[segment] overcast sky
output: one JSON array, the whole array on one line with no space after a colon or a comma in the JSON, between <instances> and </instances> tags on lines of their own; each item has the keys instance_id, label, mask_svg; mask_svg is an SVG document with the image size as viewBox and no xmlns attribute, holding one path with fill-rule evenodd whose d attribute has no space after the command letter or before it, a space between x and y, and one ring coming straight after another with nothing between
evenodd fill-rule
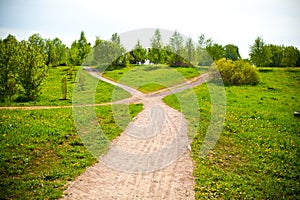
<instances>
[{"instance_id":1,"label":"overcast sky","mask_svg":"<svg viewBox=\"0 0 300 200\"><path fill-rule=\"evenodd\" d=\"M59 37L63 42L69 46L71 42L79 38L80 32L83 29L88 39L93 45L96 35L108 40L114 32L120 33L143 28L157 28L166 29L174 31L175 29L184 35L193 38L196 42L198 37L202 32L207 38L211 38L216 42L223 45L231 43L237 45L243 58L248 58L249 47L254 41L257 36L262 36L266 43L292 45L300 49L300 36L299 32L300 22L300 0L188 0L183 1L159 0L110 0L106 1L96 0L51 0L47 1L39 0L0 0L0 37L5 38L9 33L16 36L19 40L26 39L33 33L40 33L43 38L52 38Z\"/></svg>"}]
</instances>

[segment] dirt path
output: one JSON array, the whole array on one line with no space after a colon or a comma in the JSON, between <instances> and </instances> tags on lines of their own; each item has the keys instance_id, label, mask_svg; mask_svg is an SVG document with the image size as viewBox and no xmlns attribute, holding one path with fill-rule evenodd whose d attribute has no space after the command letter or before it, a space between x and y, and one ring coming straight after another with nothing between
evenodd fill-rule
<instances>
[{"instance_id":1,"label":"dirt path","mask_svg":"<svg viewBox=\"0 0 300 200\"><path fill-rule=\"evenodd\" d=\"M196 78L192 81L174 86L164 90L146 95L134 89L106 79L90 69L85 69L93 76L107 82L120 87L131 93L133 97L114 103L123 103L142 102L144 105L144 110L128 126L121 135L111 143L110 148L107 154L99 158L99 162L88 169L71 183L65 192L64 199L194 199L194 189L193 164L189 150L189 140L187 136L187 122L182 113L173 109L162 102L163 97L174 92L178 92L203 83L206 75Z\"/></svg>"},{"instance_id":2,"label":"dirt path","mask_svg":"<svg viewBox=\"0 0 300 200\"><path fill-rule=\"evenodd\" d=\"M72 182L64 193L64 199L153 199L194 199L194 190L193 163L190 157L189 146L190 141L187 136L187 122L182 113L168 106L162 102L162 98L170 94L182 91L200 84L204 82L206 74L192 79L184 83L152 93L144 94L132 88L112 81L103 77L91 69L85 68L91 75L101 80L122 88L127 91L132 95L130 98L114 102L98 104L81 105L84 106L97 106L115 104L144 103L144 110L138 114L135 120L131 122L121 135L111 143L110 148L106 155L99 158L99 162L89 168ZM30 106L26 107L0 107L0 109L21 109L25 110L63 108L70 108L73 106Z\"/></svg>"}]
</instances>

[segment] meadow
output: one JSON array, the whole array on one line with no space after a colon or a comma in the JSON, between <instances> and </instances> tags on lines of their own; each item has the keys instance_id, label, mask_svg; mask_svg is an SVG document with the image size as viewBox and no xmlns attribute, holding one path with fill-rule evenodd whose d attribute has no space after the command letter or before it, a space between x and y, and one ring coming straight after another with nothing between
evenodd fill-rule
<instances>
[{"instance_id":1,"label":"meadow","mask_svg":"<svg viewBox=\"0 0 300 200\"><path fill-rule=\"evenodd\" d=\"M293 112L300 109L300 68L260 68L260 84L253 86L225 86L227 103L225 121L221 135L214 148L207 156L203 157L199 155L202 144L210 122L212 106L208 86L214 83L206 83L189 90L183 91L178 94L165 97L163 101L172 107L181 110L192 126L196 124L194 113L188 106L184 108L180 107L179 98L190 99L190 95L196 94L197 99L200 106L200 123L196 134L191 145L192 151L192 157L195 162L194 174L195 178L195 199L299 199L300 191L299 177L300 171L300 118L294 117ZM28 199L39 198L57 198L61 196L67 182L73 179L97 161L85 147L75 129L71 108L41 110L0 110L0 151L1 161L0 166L1 178L0 185L3 189L0 193L0 198L24 198ZM105 72L104 76L136 88L145 93L155 91L176 84L205 72L206 68L192 68L178 67L170 70L165 66L131 66L121 69ZM71 105L72 90L74 86L74 80L68 80L68 100L61 100L61 78L67 74L68 67L52 68L43 87L39 98L36 102L14 103L9 105ZM96 110L99 123L107 138L111 141L123 131L116 125L111 106L98 106ZM96 104L110 101L114 86L99 81L95 98ZM131 119L142 110L142 105L129 105ZM125 98L130 95L121 89L117 98ZM126 123L121 126L126 128Z\"/></svg>"},{"instance_id":2,"label":"meadow","mask_svg":"<svg viewBox=\"0 0 300 200\"><path fill-rule=\"evenodd\" d=\"M86 149L76 131L72 114L72 108L62 108L60 109L32 110L1 110L0 119L0 185L1 189L0 194L1 199L50 199L59 198L64 190L67 182L72 180L80 174L89 166L97 162L97 159ZM112 110L110 106L101 106L95 108L99 123L106 137L111 140L118 136L122 131L120 127L115 123ZM131 118L141 111L143 106L139 104L129 106L130 114ZM125 109L126 105L120 105Z\"/></svg>"},{"instance_id":3,"label":"meadow","mask_svg":"<svg viewBox=\"0 0 300 200\"><path fill-rule=\"evenodd\" d=\"M184 82L188 79L195 77L200 75L198 69L191 67L180 67L172 68L165 65L133 65L123 68L111 71L105 71L102 76L132 87L141 91L142 92L147 93L155 91L171 86Z\"/></svg>"},{"instance_id":4,"label":"meadow","mask_svg":"<svg viewBox=\"0 0 300 200\"><path fill-rule=\"evenodd\" d=\"M261 82L255 86L226 86L227 109L225 122L222 133L213 150L206 157L201 157L199 153L210 122L211 110L210 96L207 85L202 85L193 89L196 94L200 105L200 124L198 133L194 138L192 144L192 156L195 162L194 176L196 181L195 192L196 199L295 199L299 198L300 192L299 173L300 175L300 118L294 117L293 112L300 109L300 95L299 91L300 85L300 70L296 68L265 68L260 70L260 74ZM175 95L171 95L164 99L165 102L176 109L181 110L179 103ZM184 91L178 95L186 98L190 95L190 91ZM186 111L185 116L189 121L193 121L192 116Z\"/></svg>"},{"instance_id":5,"label":"meadow","mask_svg":"<svg viewBox=\"0 0 300 200\"><path fill-rule=\"evenodd\" d=\"M65 189L67 183L72 180L80 174L88 167L98 161L84 145L82 139L78 134L74 122L72 108L57 108L37 110L33 107L30 110L0 110L0 195L0 199L56 199L60 197ZM73 73L72 78L69 74L69 67L56 67L49 69L47 77L41 88L41 93L36 101L26 102L22 102L2 103L1 106L62 106L72 105L72 95L75 82L75 75L80 67L73 68ZM122 131L122 127L126 127L130 120L140 112L144 107L140 104L134 105L117 105L120 112L129 112L130 119L123 121L123 126L120 126L115 122L111 106L99 106L95 107L96 116L100 126L105 136L108 140L112 140L118 136ZM106 83L99 81L83 72L84 82L85 86L97 82L97 86L95 94L95 103L110 102L113 91L116 89L118 94L113 98L120 99L129 97L129 94L123 90ZM67 100L61 100L62 97L61 80L65 75L67 78ZM106 153L104 148L102 153Z\"/></svg>"},{"instance_id":6,"label":"meadow","mask_svg":"<svg viewBox=\"0 0 300 200\"><path fill-rule=\"evenodd\" d=\"M70 75L70 66L61 66L57 67L49 67L47 75L41 86L40 94L35 101L24 102L20 101L8 102L0 102L0 106L68 106L72 105L72 99L73 89L76 82L76 77L77 73L80 67L73 67L72 71L72 75ZM95 98L95 103L103 103L111 101L112 92L116 89L118 93L115 100L126 98L131 95L125 91L120 89L105 82L99 81L96 89ZM63 96L62 89L62 80L65 76L67 79L67 96L66 100L62 100ZM95 82L96 78L89 76L84 71L84 79L85 85L92 81Z\"/></svg>"}]
</instances>

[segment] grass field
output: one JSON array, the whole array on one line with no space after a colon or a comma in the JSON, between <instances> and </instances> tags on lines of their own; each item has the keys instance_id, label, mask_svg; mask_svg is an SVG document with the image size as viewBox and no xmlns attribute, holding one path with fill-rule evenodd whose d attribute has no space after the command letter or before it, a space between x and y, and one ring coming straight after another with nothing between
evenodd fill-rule
<instances>
[{"instance_id":1,"label":"grass field","mask_svg":"<svg viewBox=\"0 0 300 200\"><path fill-rule=\"evenodd\" d=\"M77 72L80 67L74 67L72 74L72 77L70 76L69 67L62 66L60 67L50 67L46 78L43 82L40 93L38 97L35 101L25 102L16 102L6 103L0 102L0 106L57 106L72 105L72 97L73 89L75 82ZM95 95L95 103L102 103L111 101L112 92L116 87L104 82L99 81L97 87ZM61 100L63 96L62 91L62 79L65 75L67 78L67 100ZM124 90L118 89L118 98L121 99L126 98L131 95ZM85 82L88 82L95 78L85 75Z\"/></svg>"},{"instance_id":2,"label":"grass field","mask_svg":"<svg viewBox=\"0 0 300 200\"><path fill-rule=\"evenodd\" d=\"M230 86L226 87L227 103L227 108L226 119L222 133L214 149L205 157L199 157L199 153L210 119L210 113L211 107L208 89L206 85L202 85L194 89L199 101L200 109L200 127L197 135L194 139L192 145L192 154L196 164L194 171L196 182L195 190L197 199L299 199L300 191L300 119L293 116L294 111L300 110L300 69L265 68L260 70L261 83L256 86ZM180 106L175 96L168 96L163 100L176 109L181 110ZM186 91L179 94L186 97L191 93ZM192 122L191 116L185 115Z\"/></svg>"},{"instance_id":3,"label":"grass field","mask_svg":"<svg viewBox=\"0 0 300 200\"><path fill-rule=\"evenodd\" d=\"M65 188L65 184L80 174L89 166L95 163L96 159L83 145L75 129L71 108L63 109L35 110L1 110L0 117L0 199L48 199L59 198ZM96 107L96 111L101 128L109 139L113 139L120 134L122 130L117 126L114 120L112 111L110 106ZM142 110L142 105L129 105L130 116L133 117Z\"/></svg>"},{"instance_id":4,"label":"grass field","mask_svg":"<svg viewBox=\"0 0 300 200\"><path fill-rule=\"evenodd\" d=\"M132 87L141 91L145 93L156 91L167 87L181 83L189 79L194 77L199 76L199 70L195 68L179 67L173 68L163 65L143 65L139 66L133 65L121 69L110 71L105 71L103 75L107 78L114 80Z\"/></svg>"}]
</instances>

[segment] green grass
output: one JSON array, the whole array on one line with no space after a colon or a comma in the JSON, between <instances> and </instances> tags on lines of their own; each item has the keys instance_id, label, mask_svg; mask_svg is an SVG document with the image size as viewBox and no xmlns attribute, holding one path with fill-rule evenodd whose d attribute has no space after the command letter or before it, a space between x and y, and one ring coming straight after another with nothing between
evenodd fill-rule
<instances>
[{"instance_id":1,"label":"green grass","mask_svg":"<svg viewBox=\"0 0 300 200\"><path fill-rule=\"evenodd\" d=\"M23 102L0 102L0 106L57 106L72 105L72 97L73 89L75 82L77 72L80 67L74 67L73 71L72 80L69 74L69 66L62 66L60 67L50 67L46 78L43 82L40 93L35 101ZM127 98L131 95L125 91L121 89L104 82L99 81L97 87L95 95L95 103L102 103L111 101L112 92L114 89L118 90L117 98L122 99ZM61 100L63 96L62 93L62 79L65 75L67 78L67 100ZM90 76L85 73L84 77L85 77L84 82L90 82L97 79Z\"/></svg>"},{"instance_id":2,"label":"green grass","mask_svg":"<svg viewBox=\"0 0 300 200\"><path fill-rule=\"evenodd\" d=\"M95 163L97 159L86 149L77 133L75 129L71 108L66 108L62 109L36 110L1 110L0 117L0 189L0 199L55 199L59 198L66 187L66 183L80 174L89 166ZM96 107L96 111L100 125L106 136L111 140L120 134L122 130L115 123L112 110L110 106ZM130 115L132 117L142 110L142 105L129 105ZM118 105L125 110L126 105ZM123 123L128 123L128 120Z\"/></svg>"},{"instance_id":3,"label":"green grass","mask_svg":"<svg viewBox=\"0 0 300 200\"><path fill-rule=\"evenodd\" d=\"M300 110L300 69L295 69L270 68L261 70L260 75L261 79L261 83L256 86L236 86L226 87L227 103L226 119L221 136L218 141L214 149L205 157L198 156L210 121L211 107L209 93L207 85L202 85L194 89L198 99L200 107L200 125L199 130L192 143L192 156L195 162L194 174L196 182L195 189L195 193L196 199L295 199L299 198L300 192L300 158L300 119L293 116L294 111ZM180 110L180 106L175 96L165 97L164 101L173 107ZM188 90L179 94L186 98L191 94ZM189 121L194 120L191 116L185 113Z\"/></svg>"},{"instance_id":4,"label":"green grass","mask_svg":"<svg viewBox=\"0 0 300 200\"><path fill-rule=\"evenodd\" d=\"M203 71L195 68L187 67L179 67L173 68L162 65L154 66L156 65L143 65L139 66L134 65L123 68L111 71L105 71L104 76L108 78L119 82L137 89L145 93L151 92L181 83L189 79L194 77L199 76L199 71Z\"/></svg>"}]
</instances>

